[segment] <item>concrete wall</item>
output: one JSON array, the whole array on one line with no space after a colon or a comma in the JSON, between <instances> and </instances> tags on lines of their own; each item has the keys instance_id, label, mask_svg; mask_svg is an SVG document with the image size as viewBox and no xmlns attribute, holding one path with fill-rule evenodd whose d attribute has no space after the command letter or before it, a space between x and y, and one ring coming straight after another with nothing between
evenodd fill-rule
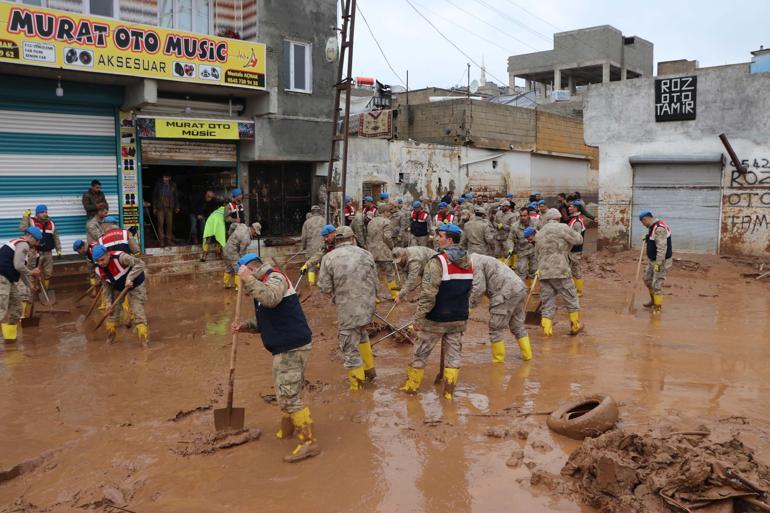
<instances>
[{"instance_id":1,"label":"concrete wall","mask_svg":"<svg viewBox=\"0 0 770 513\"><path fill-rule=\"evenodd\" d=\"M628 157L637 154L689 155L723 152L728 163L723 173L720 253L767 256L770 251L770 97L770 74L749 74L747 64L694 71L698 78L696 120L689 121L656 123L654 117L654 78L645 78L591 86L586 95L584 115L586 144L599 146L600 244L628 246L630 222L639 222L630 218L633 172ZM717 135L725 132L737 153L750 168L746 176L739 176L731 164Z\"/></svg>"}]
</instances>

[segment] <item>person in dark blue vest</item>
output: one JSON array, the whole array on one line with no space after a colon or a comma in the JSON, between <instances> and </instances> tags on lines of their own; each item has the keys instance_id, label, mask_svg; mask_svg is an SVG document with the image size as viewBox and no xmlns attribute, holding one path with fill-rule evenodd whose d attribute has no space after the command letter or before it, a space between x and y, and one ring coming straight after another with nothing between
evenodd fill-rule
<instances>
[{"instance_id":1,"label":"person in dark blue vest","mask_svg":"<svg viewBox=\"0 0 770 513\"><path fill-rule=\"evenodd\" d=\"M3 340L10 343L16 341L18 322L22 315L22 303L25 299L24 295L19 286L20 281L35 291L35 285L30 282L30 277L41 278L42 272L39 268L29 269L27 265L28 255L31 249L37 248L42 240L43 235L42 230L34 226L29 226L25 231L23 236L9 241L0 247L0 317Z\"/></svg>"},{"instance_id":2,"label":"person in dark blue vest","mask_svg":"<svg viewBox=\"0 0 770 513\"><path fill-rule=\"evenodd\" d=\"M654 314L660 314L662 309L663 292L662 290L667 271L672 265L672 247L671 230L664 221L654 217L650 211L643 211L639 215L640 222L648 229L648 233L642 238L645 243L648 260L644 276L644 281L650 293L650 302L643 304L647 308L652 307Z\"/></svg>"},{"instance_id":3,"label":"person in dark blue vest","mask_svg":"<svg viewBox=\"0 0 770 513\"><path fill-rule=\"evenodd\" d=\"M281 426L275 437L286 440L296 434L299 443L283 460L292 463L320 454L320 448L313 433L310 409L303 404L301 396L305 379L305 373L312 347L312 335L294 287L286 275L269 261L263 262L258 255L249 252L238 260L238 274L245 292L254 299L256 318L245 322L235 321L230 328L234 332L247 331L261 334L263 345L273 356L272 372L277 401L282 412Z\"/></svg>"},{"instance_id":4,"label":"person in dark blue vest","mask_svg":"<svg viewBox=\"0 0 770 513\"><path fill-rule=\"evenodd\" d=\"M469 300L473 282L473 268L465 250L459 246L462 230L455 224L446 224L438 227L436 239L439 252L428 261L423 272L422 287L415 316L414 328L420 335L414 354L413 360L407 370L407 380L401 390L411 394L417 393L423 378L427 360L437 342L444 344L443 396L447 399L452 399L456 383L458 379L462 347L462 335L466 328L468 316Z\"/></svg>"}]
</instances>

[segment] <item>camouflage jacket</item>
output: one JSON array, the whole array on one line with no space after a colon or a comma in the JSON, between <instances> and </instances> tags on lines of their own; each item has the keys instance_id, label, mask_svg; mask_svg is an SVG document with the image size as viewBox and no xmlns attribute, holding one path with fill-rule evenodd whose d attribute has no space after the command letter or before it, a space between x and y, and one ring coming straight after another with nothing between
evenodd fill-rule
<instances>
[{"instance_id":1,"label":"camouflage jacket","mask_svg":"<svg viewBox=\"0 0 770 513\"><path fill-rule=\"evenodd\" d=\"M530 222L524 226L519 220L513 227L511 231L511 237L513 244L513 250L515 255L522 256L529 256L535 252L535 246L524 237L524 231L529 227L537 228Z\"/></svg>"},{"instance_id":2,"label":"camouflage jacket","mask_svg":"<svg viewBox=\"0 0 770 513\"><path fill-rule=\"evenodd\" d=\"M102 226L102 221L97 214L96 216L90 218L86 224L87 239L87 243L95 242L104 234L104 230Z\"/></svg>"},{"instance_id":3,"label":"camouflage jacket","mask_svg":"<svg viewBox=\"0 0 770 513\"><path fill-rule=\"evenodd\" d=\"M321 230L326 223L325 218L321 215L311 215L304 223L302 227L301 238L302 249L308 252L314 250L323 244L323 237L321 234Z\"/></svg>"},{"instance_id":4,"label":"camouflage jacket","mask_svg":"<svg viewBox=\"0 0 770 513\"><path fill-rule=\"evenodd\" d=\"M228 238L223 252L232 259L237 256L235 255L242 256L246 253L247 249L251 242L251 233L248 225L241 223L233 223L233 232Z\"/></svg>"},{"instance_id":5,"label":"camouflage jacket","mask_svg":"<svg viewBox=\"0 0 770 513\"><path fill-rule=\"evenodd\" d=\"M356 211L355 216L351 222L350 227L353 231L355 235L356 240L360 248L366 248L366 225L363 213L360 211Z\"/></svg>"},{"instance_id":6,"label":"camouflage jacket","mask_svg":"<svg viewBox=\"0 0 770 513\"><path fill-rule=\"evenodd\" d=\"M471 259L473 267L473 286L470 299L470 306L474 308L485 293L490 299L489 306L491 308L527 292L525 285L515 272L496 258L484 255L472 254Z\"/></svg>"},{"instance_id":7,"label":"camouflage jacket","mask_svg":"<svg viewBox=\"0 0 770 513\"><path fill-rule=\"evenodd\" d=\"M393 245L391 226L390 219L384 216L378 215L370 221L367 227L367 248L372 255L375 261L388 261L392 260L391 250Z\"/></svg>"},{"instance_id":8,"label":"camouflage jacket","mask_svg":"<svg viewBox=\"0 0 770 513\"><path fill-rule=\"evenodd\" d=\"M490 254L490 247L494 246L495 235L494 230L491 225L486 219L479 217L475 217L464 224L460 245L470 253L476 253L486 255Z\"/></svg>"},{"instance_id":9,"label":"camouflage jacket","mask_svg":"<svg viewBox=\"0 0 770 513\"><path fill-rule=\"evenodd\" d=\"M352 244L344 244L335 248L322 258L318 281L319 289L326 294L331 294L337 309L338 330L359 328L371 322L374 313L377 284L377 273L374 259L369 252Z\"/></svg>"},{"instance_id":10,"label":"camouflage jacket","mask_svg":"<svg viewBox=\"0 0 770 513\"><path fill-rule=\"evenodd\" d=\"M420 295L418 299L415 315L415 324L425 331L430 332L448 333L465 332L467 321L436 322L426 318L427 314L434 308L437 294L442 280L442 266L437 258L431 258L424 268ZM451 245L445 249L453 264L465 269L472 265L468 255L459 245Z\"/></svg>"},{"instance_id":11,"label":"camouflage jacket","mask_svg":"<svg viewBox=\"0 0 770 513\"><path fill-rule=\"evenodd\" d=\"M392 240L396 243L401 241L405 236L406 231L404 230L405 222L404 218L407 216L407 212L400 208L396 208L392 213L390 219Z\"/></svg>"},{"instance_id":12,"label":"camouflage jacket","mask_svg":"<svg viewBox=\"0 0 770 513\"><path fill-rule=\"evenodd\" d=\"M494 221L495 235L496 240L502 240L500 241L508 240L510 237L512 227L516 220L516 216L512 211L504 212L500 209L495 215Z\"/></svg>"},{"instance_id":13,"label":"camouflage jacket","mask_svg":"<svg viewBox=\"0 0 770 513\"><path fill-rule=\"evenodd\" d=\"M539 231L535 237L535 247L538 264L538 271L541 279L555 279L571 277L571 270L568 256L573 245L581 244L583 240L582 236L563 223L557 222L547 222Z\"/></svg>"},{"instance_id":14,"label":"camouflage jacket","mask_svg":"<svg viewBox=\"0 0 770 513\"><path fill-rule=\"evenodd\" d=\"M404 248L406 252L406 277L405 281L402 285L399 293L399 297L403 298L416 288L422 277L425 265L432 256L436 255L436 251L431 248L419 246L412 246Z\"/></svg>"}]
</instances>

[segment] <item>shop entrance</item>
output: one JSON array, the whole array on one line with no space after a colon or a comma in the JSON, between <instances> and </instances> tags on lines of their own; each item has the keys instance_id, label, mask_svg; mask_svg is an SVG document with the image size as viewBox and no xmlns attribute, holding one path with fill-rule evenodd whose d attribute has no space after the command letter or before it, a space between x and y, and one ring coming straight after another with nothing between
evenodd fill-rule
<instances>
[{"instance_id":1,"label":"shop entrance","mask_svg":"<svg viewBox=\"0 0 770 513\"><path fill-rule=\"evenodd\" d=\"M250 199L250 210L255 218L261 222L263 235L276 236L299 235L311 205L311 189L314 167L314 163L300 162L274 163L270 162L254 162L249 164L250 191L254 191Z\"/></svg>"}]
</instances>

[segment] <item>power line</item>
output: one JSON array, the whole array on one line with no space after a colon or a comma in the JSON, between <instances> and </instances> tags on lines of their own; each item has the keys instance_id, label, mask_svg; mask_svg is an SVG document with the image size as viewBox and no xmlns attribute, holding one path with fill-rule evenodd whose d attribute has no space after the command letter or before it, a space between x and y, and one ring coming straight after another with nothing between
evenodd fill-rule
<instances>
[{"instance_id":1,"label":"power line","mask_svg":"<svg viewBox=\"0 0 770 513\"><path fill-rule=\"evenodd\" d=\"M363 20L369 32L373 39L381 54L391 71L396 77L402 85L406 86L404 81L391 64L379 42L373 32L360 6L360 2L356 4L357 9Z\"/></svg>"},{"instance_id":2,"label":"power line","mask_svg":"<svg viewBox=\"0 0 770 513\"><path fill-rule=\"evenodd\" d=\"M507 13L488 3L484 0L475 0L480 4L486 7L492 11L525 29L551 43L552 38L530 27L526 24L518 20L511 16Z\"/></svg>"},{"instance_id":3,"label":"power line","mask_svg":"<svg viewBox=\"0 0 770 513\"><path fill-rule=\"evenodd\" d=\"M422 13L418 10L410 0L405 0L408 5L422 18L444 39L450 44L478 68L481 69L482 67L471 57L456 44L445 35ZM491 73L487 71L490 76L502 84L506 84L507 82L502 80L495 76Z\"/></svg>"},{"instance_id":4,"label":"power line","mask_svg":"<svg viewBox=\"0 0 770 513\"><path fill-rule=\"evenodd\" d=\"M457 9L477 19L505 36L510 38L527 47L535 51L538 51L538 49L523 41L483 19L474 13L463 8L457 5L450 0L446 0L449 4L453 6Z\"/></svg>"},{"instance_id":5,"label":"power line","mask_svg":"<svg viewBox=\"0 0 770 513\"><path fill-rule=\"evenodd\" d=\"M506 0L511 4L535 18L560 31L564 31L565 30L555 25L549 21L545 19L530 11L524 7L517 3L512 0Z\"/></svg>"}]
</instances>

